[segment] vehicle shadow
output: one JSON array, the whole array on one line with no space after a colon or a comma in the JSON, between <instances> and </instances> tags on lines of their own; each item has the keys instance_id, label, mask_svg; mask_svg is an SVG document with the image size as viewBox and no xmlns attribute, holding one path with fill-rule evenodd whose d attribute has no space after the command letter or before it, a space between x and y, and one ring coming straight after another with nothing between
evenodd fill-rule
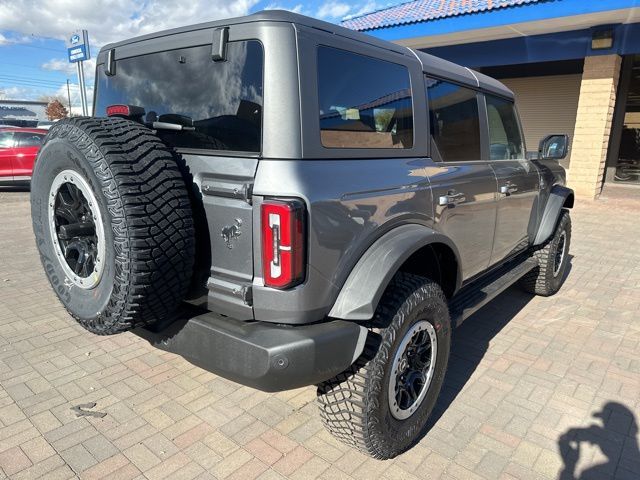
<instances>
[{"instance_id":1,"label":"vehicle shadow","mask_svg":"<svg viewBox=\"0 0 640 480\"><path fill-rule=\"evenodd\" d=\"M579 480L613 478L640 478L640 451L637 438L638 426L634 413L626 406L618 402L610 401L605 404L601 410L594 413L591 417L598 420L600 424L593 423L585 427L570 428L557 440L564 465L559 474L559 480ZM581 448L582 444L597 446L606 457L606 461L581 470L578 475L577 472L581 457Z\"/></svg>"},{"instance_id":2,"label":"vehicle shadow","mask_svg":"<svg viewBox=\"0 0 640 480\"><path fill-rule=\"evenodd\" d=\"M457 397L477 368L487 351L491 341L529 302L534 296L521 290L516 285L508 289L466 320L461 326L454 330L448 367L440 395L429 420L427 431L432 428Z\"/></svg>"},{"instance_id":3,"label":"vehicle shadow","mask_svg":"<svg viewBox=\"0 0 640 480\"><path fill-rule=\"evenodd\" d=\"M525 293L516 284L495 298L470 317L460 326L453 331L451 350L446 376L438 400L430 417L426 429L427 433L434 426L460 393L477 368L488 350L491 340L534 298L533 294ZM563 284L571 272L573 255L568 255L569 262L563 280Z\"/></svg>"}]
</instances>

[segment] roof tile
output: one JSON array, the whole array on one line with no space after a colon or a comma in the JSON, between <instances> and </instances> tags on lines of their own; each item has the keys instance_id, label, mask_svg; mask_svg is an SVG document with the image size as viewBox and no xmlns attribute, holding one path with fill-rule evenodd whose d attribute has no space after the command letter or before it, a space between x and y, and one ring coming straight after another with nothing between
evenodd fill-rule
<instances>
[{"instance_id":1,"label":"roof tile","mask_svg":"<svg viewBox=\"0 0 640 480\"><path fill-rule=\"evenodd\" d=\"M345 20L340 24L348 28L361 31L377 29L411 23L415 23L462 15L473 14L528 4L539 3L548 0L415 0Z\"/></svg>"}]
</instances>

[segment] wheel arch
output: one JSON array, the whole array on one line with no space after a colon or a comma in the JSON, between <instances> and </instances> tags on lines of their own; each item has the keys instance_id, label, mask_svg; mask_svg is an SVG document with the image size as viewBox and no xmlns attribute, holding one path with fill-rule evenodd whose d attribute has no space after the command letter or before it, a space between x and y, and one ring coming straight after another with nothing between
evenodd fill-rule
<instances>
[{"instance_id":1,"label":"wheel arch","mask_svg":"<svg viewBox=\"0 0 640 480\"><path fill-rule=\"evenodd\" d=\"M552 234L554 230L561 212L563 208L573 208L575 200L575 196L573 190L561 185L554 185L551 189L550 194L545 206L544 210L533 244L539 245L545 242Z\"/></svg>"},{"instance_id":2,"label":"wheel arch","mask_svg":"<svg viewBox=\"0 0 640 480\"><path fill-rule=\"evenodd\" d=\"M416 224L410 224L397 227L381 237L365 252L352 270L340 291L328 317L350 320L367 320L371 319L384 292L395 274L400 271L431 278L440 284L446 296L450 298L460 286L462 276L458 250L453 242L443 234L425 226Z\"/></svg>"}]
</instances>

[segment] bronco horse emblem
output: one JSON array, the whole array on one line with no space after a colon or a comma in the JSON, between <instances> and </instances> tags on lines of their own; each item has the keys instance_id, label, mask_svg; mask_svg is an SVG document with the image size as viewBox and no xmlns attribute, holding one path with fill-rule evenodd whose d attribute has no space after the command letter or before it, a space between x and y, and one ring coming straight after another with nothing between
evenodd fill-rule
<instances>
[{"instance_id":1,"label":"bronco horse emblem","mask_svg":"<svg viewBox=\"0 0 640 480\"><path fill-rule=\"evenodd\" d=\"M236 217L234 225L228 225L222 228L221 232L221 236L225 241L226 244L229 249L232 249L234 245L233 246L232 240L239 237L242 233L241 228L242 220Z\"/></svg>"}]
</instances>

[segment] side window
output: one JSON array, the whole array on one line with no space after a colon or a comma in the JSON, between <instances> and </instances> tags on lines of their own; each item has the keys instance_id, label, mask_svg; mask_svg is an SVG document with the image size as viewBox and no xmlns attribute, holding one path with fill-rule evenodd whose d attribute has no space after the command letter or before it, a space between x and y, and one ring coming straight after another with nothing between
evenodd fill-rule
<instances>
[{"instance_id":1,"label":"side window","mask_svg":"<svg viewBox=\"0 0 640 480\"><path fill-rule=\"evenodd\" d=\"M525 159L525 152L522 136L513 103L507 100L489 95L485 95L486 99L490 142L490 160Z\"/></svg>"},{"instance_id":2,"label":"side window","mask_svg":"<svg viewBox=\"0 0 640 480\"><path fill-rule=\"evenodd\" d=\"M13 147L13 133L11 132L0 132L0 148L9 148Z\"/></svg>"},{"instance_id":3,"label":"side window","mask_svg":"<svg viewBox=\"0 0 640 480\"><path fill-rule=\"evenodd\" d=\"M337 148L411 148L413 144L413 117L409 70L404 66L338 49L321 46L318 49L318 88L321 143L324 147Z\"/></svg>"},{"instance_id":4,"label":"side window","mask_svg":"<svg viewBox=\"0 0 640 480\"><path fill-rule=\"evenodd\" d=\"M481 159L480 123L476 91L451 83L427 77L426 84L429 109L430 130L432 142L433 159L444 161L476 161Z\"/></svg>"},{"instance_id":5,"label":"side window","mask_svg":"<svg viewBox=\"0 0 640 480\"><path fill-rule=\"evenodd\" d=\"M16 147L39 147L42 143L44 136L40 134L19 132L15 134L16 140Z\"/></svg>"}]
</instances>

